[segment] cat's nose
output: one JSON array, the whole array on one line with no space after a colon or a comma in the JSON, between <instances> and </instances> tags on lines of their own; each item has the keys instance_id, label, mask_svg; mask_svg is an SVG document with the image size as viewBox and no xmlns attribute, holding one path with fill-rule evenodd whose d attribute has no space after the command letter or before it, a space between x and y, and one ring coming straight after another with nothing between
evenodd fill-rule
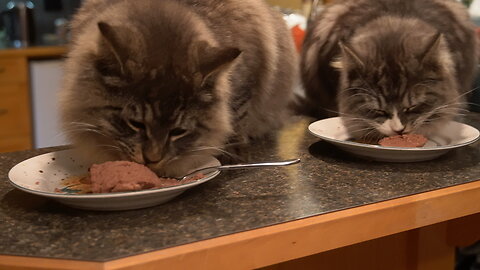
<instances>
[{"instance_id":1,"label":"cat's nose","mask_svg":"<svg viewBox=\"0 0 480 270\"><path fill-rule=\"evenodd\" d=\"M145 164L153 164L158 163L161 159L161 157L159 156L154 156L144 155L144 160Z\"/></svg>"},{"instance_id":2,"label":"cat's nose","mask_svg":"<svg viewBox=\"0 0 480 270\"><path fill-rule=\"evenodd\" d=\"M402 135L405 130L405 127L401 127L403 128L393 129L394 132L400 135L401 133Z\"/></svg>"},{"instance_id":3,"label":"cat's nose","mask_svg":"<svg viewBox=\"0 0 480 270\"><path fill-rule=\"evenodd\" d=\"M143 159L145 164L155 164L161 161L162 159L162 155L158 153L151 151L144 151L143 154Z\"/></svg>"},{"instance_id":4,"label":"cat's nose","mask_svg":"<svg viewBox=\"0 0 480 270\"><path fill-rule=\"evenodd\" d=\"M154 164L160 162L163 158L163 148L159 147L157 143L153 143L151 142L149 143L145 143L142 153L145 165L146 164Z\"/></svg>"}]
</instances>

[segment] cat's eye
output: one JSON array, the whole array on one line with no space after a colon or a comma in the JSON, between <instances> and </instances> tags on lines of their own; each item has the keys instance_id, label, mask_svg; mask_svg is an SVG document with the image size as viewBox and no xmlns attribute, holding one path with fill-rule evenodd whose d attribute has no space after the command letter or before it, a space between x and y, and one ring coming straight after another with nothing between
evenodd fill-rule
<instances>
[{"instance_id":1,"label":"cat's eye","mask_svg":"<svg viewBox=\"0 0 480 270\"><path fill-rule=\"evenodd\" d=\"M373 113L377 116L384 117L388 117L389 115L386 111L375 109L371 111L373 112L371 113Z\"/></svg>"},{"instance_id":2,"label":"cat's eye","mask_svg":"<svg viewBox=\"0 0 480 270\"><path fill-rule=\"evenodd\" d=\"M411 106L409 107L404 109L403 112L406 113L414 113L417 108L418 110L419 105L413 105L415 106Z\"/></svg>"},{"instance_id":3,"label":"cat's eye","mask_svg":"<svg viewBox=\"0 0 480 270\"><path fill-rule=\"evenodd\" d=\"M145 128L145 124L141 122L133 120L128 120L129 125L135 129L142 130L146 129Z\"/></svg>"},{"instance_id":4,"label":"cat's eye","mask_svg":"<svg viewBox=\"0 0 480 270\"><path fill-rule=\"evenodd\" d=\"M175 128L171 130L170 129L169 136L172 137L178 137L186 134L187 130L182 128Z\"/></svg>"}]
</instances>

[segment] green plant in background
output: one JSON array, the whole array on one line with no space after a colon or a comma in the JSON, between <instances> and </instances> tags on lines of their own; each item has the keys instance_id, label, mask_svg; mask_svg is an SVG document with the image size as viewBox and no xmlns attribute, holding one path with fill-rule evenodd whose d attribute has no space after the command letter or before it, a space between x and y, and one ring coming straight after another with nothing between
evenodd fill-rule
<instances>
[{"instance_id":1,"label":"green plant in background","mask_svg":"<svg viewBox=\"0 0 480 270\"><path fill-rule=\"evenodd\" d=\"M6 32L5 28L1 28L0 26L0 49L5 48L6 46Z\"/></svg>"},{"instance_id":2,"label":"green plant in background","mask_svg":"<svg viewBox=\"0 0 480 270\"><path fill-rule=\"evenodd\" d=\"M461 1L465 6L469 7L473 1L474 0L461 0Z\"/></svg>"}]
</instances>

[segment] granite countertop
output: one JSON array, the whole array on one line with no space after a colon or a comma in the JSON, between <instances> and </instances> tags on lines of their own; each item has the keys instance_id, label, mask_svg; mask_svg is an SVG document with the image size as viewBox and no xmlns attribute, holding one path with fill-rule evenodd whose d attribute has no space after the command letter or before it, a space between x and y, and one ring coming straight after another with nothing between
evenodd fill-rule
<instances>
[{"instance_id":1,"label":"granite countertop","mask_svg":"<svg viewBox=\"0 0 480 270\"><path fill-rule=\"evenodd\" d=\"M274 138L250 144L249 152L251 161L265 161L300 157L302 163L289 167L224 172L213 180L189 190L172 201L165 204L145 209L119 212L100 212L76 210L52 201L16 190L7 182L7 173L12 166L25 159L54 149L0 154L0 250L0 254L96 261L106 261L197 241L340 210L474 181L480 179L480 143L452 151L434 161L406 164L383 163L362 160L351 156L306 133L309 119L297 119ZM471 123L479 129L480 115L476 114L469 117Z\"/></svg>"}]
</instances>

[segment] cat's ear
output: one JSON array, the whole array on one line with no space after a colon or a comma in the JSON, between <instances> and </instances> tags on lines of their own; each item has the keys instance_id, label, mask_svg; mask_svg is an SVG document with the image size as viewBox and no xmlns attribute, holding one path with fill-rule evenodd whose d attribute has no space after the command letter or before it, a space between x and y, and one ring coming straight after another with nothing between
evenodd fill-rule
<instances>
[{"instance_id":1,"label":"cat's ear","mask_svg":"<svg viewBox=\"0 0 480 270\"><path fill-rule=\"evenodd\" d=\"M114 29L116 28L104 22L98 22L98 28L102 36L104 42L104 46L112 53L117 61L123 75L124 72L124 68L126 61L128 57L128 51L123 47L118 33L118 29Z\"/></svg>"},{"instance_id":2,"label":"cat's ear","mask_svg":"<svg viewBox=\"0 0 480 270\"><path fill-rule=\"evenodd\" d=\"M204 80L210 76L215 74L223 69L233 62L241 53L239 49L231 47L213 47L209 45L205 42L199 42L196 47L196 53L195 57L197 61L197 70L202 76Z\"/></svg>"},{"instance_id":3,"label":"cat's ear","mask_svg":"<svg viewBox=\"0 0 480 270\"><path fill-rule=\"evenodd\" d=\"M437 51L440 45L442 39L444 35L438 32L428 39L423 49L419 55L418 58L419 62L422 63L427 59L435 52Z\"/></svg>"},{"instance_id":4,"label":"cat's ear","mask_svg":"<svg viewBox=\"0 0 480 270\"><path fill-rule=\"evenodd\" d=\"M345 58L345 56L351 59L356 66L362 70L366 69L365 68L365 65L353 48L352 48L340 41L339 44L339 46L344 57L342 57L342 60L346 59Z\"/></svg>"}]
</instances>

